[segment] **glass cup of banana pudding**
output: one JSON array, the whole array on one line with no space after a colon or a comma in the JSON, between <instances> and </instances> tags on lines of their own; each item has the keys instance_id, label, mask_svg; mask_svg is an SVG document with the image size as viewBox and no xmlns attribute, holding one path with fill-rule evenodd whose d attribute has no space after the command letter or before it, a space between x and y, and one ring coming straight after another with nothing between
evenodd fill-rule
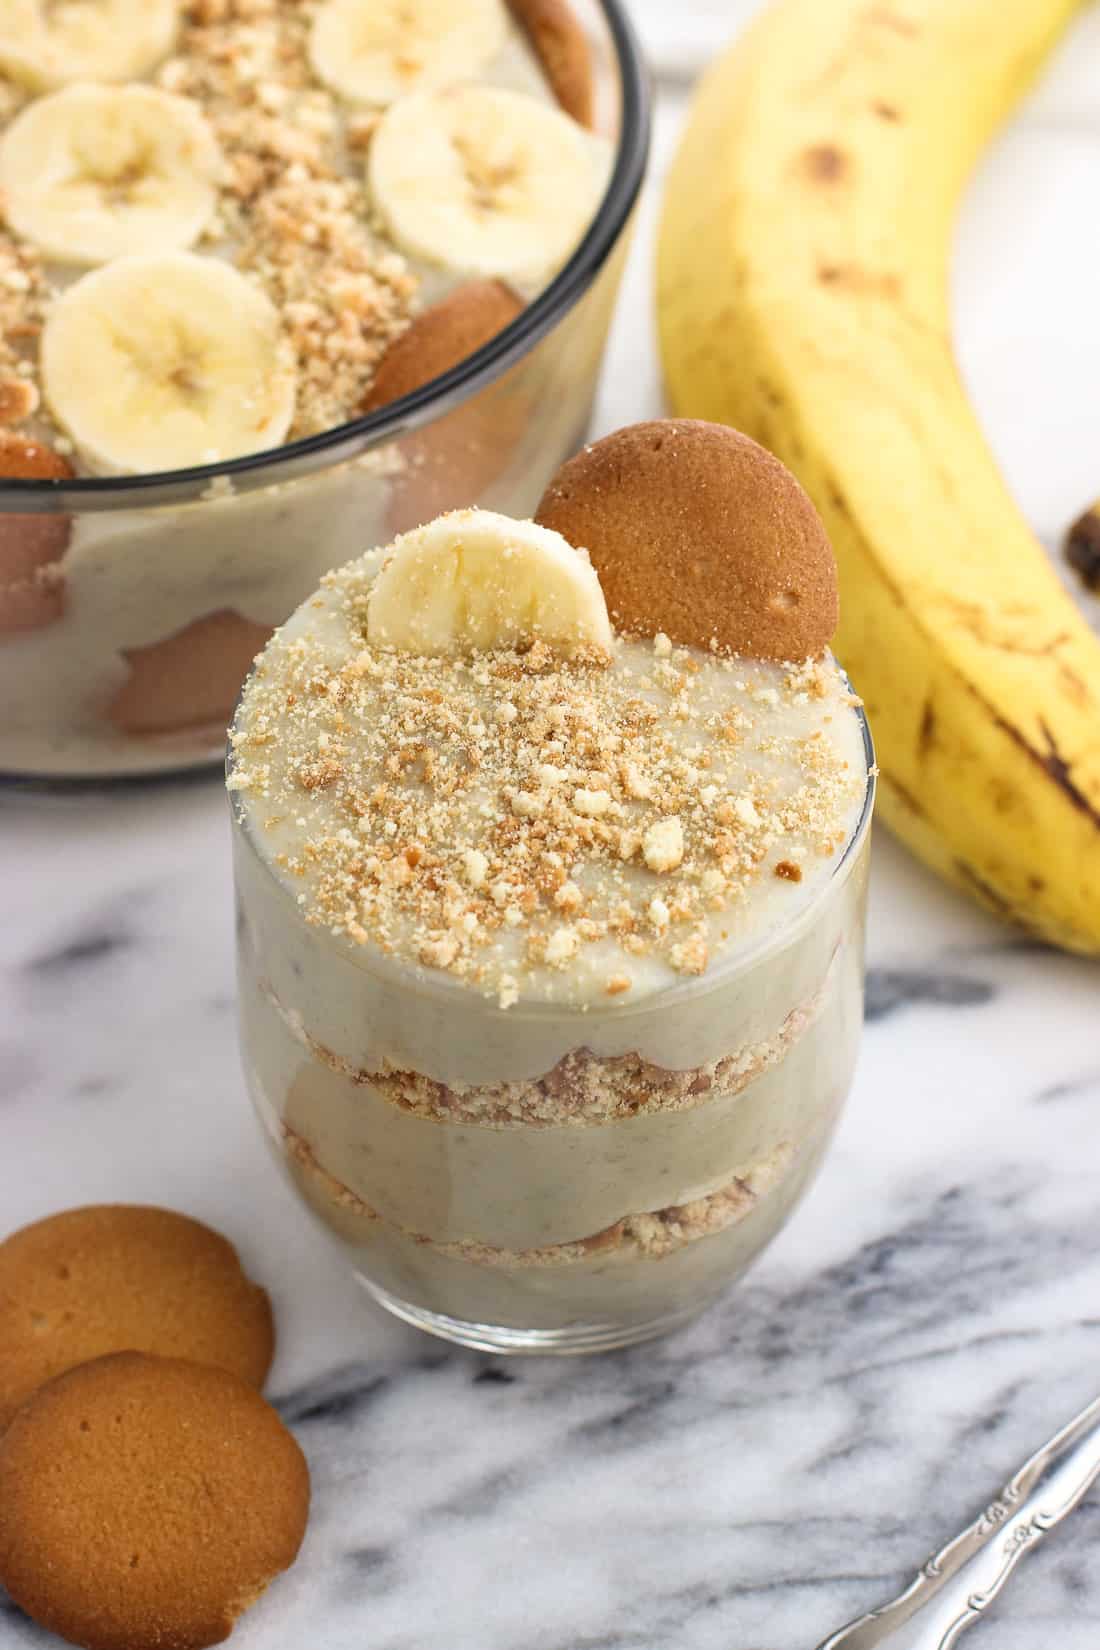
<instances>
[{"instance_id":1,"label":"glass cup of banana pudding","mask_svg":"<svg viewBox=\"0 0 1100 1650\"><path fill-rule=\"evenodd\" d=\"M862 1017L864 902L875 771L865 716L827 647L837 619L836 564L806 494L778 461L735 431L689 420L635 425L582 450L553 476L531 521L479 508L449 512L328 574L258 657L231 728L229 761L238 915L241 1044L248 1088L279 1161L374 1297L398 1316L461 1343L499 1351L586 1351L622 1345L664 1332L706 1308L778 1232L819 1168L852 1075Z\"/></svg>"},{"instance_id":2,"label":"glass cup of banana pudding","mask_svg":"<svg viewBox=\"0 0 1100 1650\"><path fill-rule=\"evenodd\" d=\"M13 0L0 0L0 696L0 774L46 780L174 771L219 760L238 688L257 651L330 568L447 510L476 503L526 517L555 469L583 437L647 147L647 100L637 47L614 0Z\"/></svg>"}]
</instances>

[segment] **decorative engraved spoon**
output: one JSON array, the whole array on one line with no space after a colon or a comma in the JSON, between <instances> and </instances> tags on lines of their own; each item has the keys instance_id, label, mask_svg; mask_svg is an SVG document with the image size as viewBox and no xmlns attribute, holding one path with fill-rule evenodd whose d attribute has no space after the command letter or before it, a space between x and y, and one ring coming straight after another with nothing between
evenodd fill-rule
<instances>
[{"instance_id":1,"label":"decorative engraved spoon","mask_svg":"<svg viewBox=\"0 0 1100 1650\"><path fill-rule=\"evenodd\" d=\"M975 1521L926 1562L909 1586L895 1599L848 1624L820 1644L817 1650L870 1650L892 1636L920 1612L906 1641L912 1650L952 1650L967 1627L980 1618L999 1593L1021 1558L1032 1549L1079 1504L1100 1475L1100 1396L1023 1464L997 1497Z\"/></svg>"}]
</instances>

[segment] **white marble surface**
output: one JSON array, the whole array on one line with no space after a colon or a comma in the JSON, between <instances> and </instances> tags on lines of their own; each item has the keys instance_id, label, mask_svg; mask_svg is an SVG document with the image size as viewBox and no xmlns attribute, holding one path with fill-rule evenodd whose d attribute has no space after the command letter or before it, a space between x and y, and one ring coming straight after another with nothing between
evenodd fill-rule
<instances>
[{"instance_id":1,"label":"white marble surface","mask_svg":"<svg viewBox=\"0 0 1100 1650\"><path fill-rule=\"evenodd\" d=\"M848 1614L873 1604L980 1504L1017 1460L1092 1394L1100 1369L1100 1253L1096 1233L1096 1151L1100 1128L1099 969L1014 939L936 883L880 833L873 879L868 1026L856 1088L826 1171L792 1225L740 1290L696 1327L666 1343L592 1361L499 1363L422 1338L370 1311L276 1177L250 1117L235 1057L227 828L215 781L110 799L6 800L0 818L6 920L0 930L0 1232L62 1205L97 1199L152 1200L184 1208L228 1231L275 1296L282 1339L271 1388L313 1462L316 1504L302 1560L236 1631L240 1650L806 1650ZM1096 177L1100 172L1100 15L1091 14L976 181L962 226L957 284L960 350L986 423L1022 499L1050 544L1099 485ZM1093 1500L1023 1571L992 1621L975 1632L975 1650L1094 1650L1100 1639L1100 1502ZM602 429L660 409L647 310L652 197L639 231L598 412ZM0 1605L0 1650L47 1642L21 1615ZM666 91L656 141L657 174L673 139L680 104ZM725 0L727 20L753 9Z\"/></svg>"}]
</instances>

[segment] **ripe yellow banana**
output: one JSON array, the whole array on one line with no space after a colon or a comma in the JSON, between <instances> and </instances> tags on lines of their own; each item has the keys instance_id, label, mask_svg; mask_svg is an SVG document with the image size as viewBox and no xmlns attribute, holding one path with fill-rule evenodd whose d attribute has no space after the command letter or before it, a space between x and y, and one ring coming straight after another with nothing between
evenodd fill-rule
<instances>
[{"instance_id":1,"label":"ripe yellow banana","mask_svg":"<svg viewBox=\"0 0 1100 1650\"><path fill-rule=\"evenodd\" d=\"M659 243L658 296L664 365L675 411L736 424L769 446L797 472L825 518L842 570L842 616L837 649L869 707L883 774L880 799L887 822L932 865L997 911L1066 948L1100 953L1100 645L1074 607L1006 490L960 382L950 342L947 281L953 214L972 164L1077 7L1078 0L777 0L703 80L667 184Z\"/></svg>"}]
</instances>

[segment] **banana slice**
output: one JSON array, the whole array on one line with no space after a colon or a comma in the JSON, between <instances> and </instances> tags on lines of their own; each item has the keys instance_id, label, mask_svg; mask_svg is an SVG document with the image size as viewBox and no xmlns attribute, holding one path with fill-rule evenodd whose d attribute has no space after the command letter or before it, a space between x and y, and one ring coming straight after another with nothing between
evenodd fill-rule
<instances>
[{"instance_id":1,"label":"banana slice","mask_svg":"<svg viewBox=\"0 0 1100 1650\"><path fill-rule=\"evenodd\" d=\"M503 0L328 0L315 15L309 42L310 57L317 76L342 96L356 102L383 107L408 94L453 84L476 76L507 41L508 25Z\"/></svg>"},{"instance_id":2,"label":"banana slice","mask_svg":"<svg viewBox=\"0 0 1100 1650\"><path fill-rule=\"evenodd\" d=\"M381 119L368 152L368 183L373 200L398 247L415 258L467 275L497 276L528 290L544 284L573 250L594 214L606 175L605 147L560 111L527 95L493 87L466 86L410 96L394 104Z\"/></svg>"},{"instance_id":3,"label":"banana slice","mask_svg":"<svg viewBox=\"0 0 1100 1650\"><path fill-rule=\"evenodd\" d=\"M367 638L372 643L419 655L445 655L481 651L539 639L568 653L585 646L611 651L612 633L600 582L586 555L552 530L487 511L474 509L449 513L397 539L372 588L367 611Z\"/></svg>"},{"instance_id":4,"label":"banana slice","mask_svg":"<svg viewBox=\"0 0 1100 1650\"><path fill-rule=\"evenodd\" d=\"M0 69L34 91L46 91L72 82L93 80L115 82L141 78L168 54L175 43L179 18L178 0L0 0Z\"/></svg>"},{"instance_id":5,"label":"banana slice","mask_svg":"<svg viewBox=\"0 0 1100 1650\"><path fill-rule=\"evenodd\" d=\"M214 213L221 157L216 138L196 105L189 100L145 85L115 87L76 84L28 105L0 139L0 198L8 225L55 261L94 264L140 251L181 248L193 245Z\"/></svg>"},{"instance_id":6,"label":"banana slice","mask_svg":"<svg viewBox=\"0 0 1100 1650\"><path fill-rule=\"evenodd\" d=\"M91 469L107 473L142 473L216 462L278 445L286 434L295 406L295 377L274 306L245 276L218 260L181 252L119 259L82 277L59 298L44 326L41 353L42 384L49 406Z\"/></svg>"}]
</instances>

